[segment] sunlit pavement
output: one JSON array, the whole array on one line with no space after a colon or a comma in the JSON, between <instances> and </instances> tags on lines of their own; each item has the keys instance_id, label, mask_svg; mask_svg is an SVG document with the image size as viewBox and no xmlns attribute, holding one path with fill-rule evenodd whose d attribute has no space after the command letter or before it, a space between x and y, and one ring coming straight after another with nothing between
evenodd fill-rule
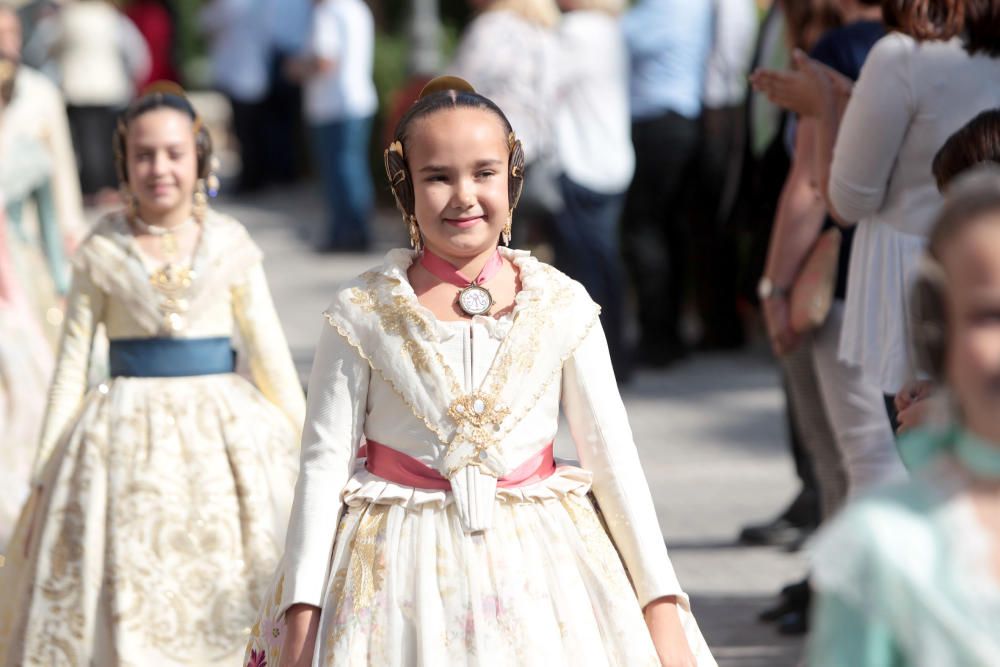
<instances>
[{"instance_id":1,"label":"sunlit pavement","mask_svg":"<svg viewBox=\"0 0 1000 667\"><path fill-rule=\"evenodd\" d=\"M792 667L799 662L802 641L780 637L772 627L757 623L756 614L770 604L778 588L804 574L805 557L769 548L746 548L735 545L735 537L743 524L771 518L795 493L794 475L786 447L781 395L774 366L764 350L695 357L662 372L639 372L623 394L674 566L691 599L699 621L721 667ZM262 247L271 289L301 376L306 377L323 320L321 315L337 283L379 263L382 251L405 241L401 221L390 209L383 212L376 224L376 252L358 255L312 253L303 238L322 218L322 206L314 189L303 187L269 192L242 200L224 199L217 202L218 208L241 219ZM563 433L558 444L563 455L572 456L572 447Z\"/></svg>"}]
</instances>

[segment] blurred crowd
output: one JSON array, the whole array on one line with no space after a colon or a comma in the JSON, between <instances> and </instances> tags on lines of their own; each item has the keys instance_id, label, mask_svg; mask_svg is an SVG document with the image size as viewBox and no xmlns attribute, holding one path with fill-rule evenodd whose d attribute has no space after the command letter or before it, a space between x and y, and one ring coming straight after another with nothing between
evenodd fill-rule
<instances>
[{"instance_id":1,"label":"blurred crowd","mask_svg":"<svg viewBox=\"0 0 1000 667\"><path fill-rule=\"evenodd\" d=\"M997 601L976 621L963 615L979 598L951 580L951 552L952 515L921 503L949 483L948 499L975 504L991 540L1000 537L999 508L976 495L981 487L937 472L871 501L872 512L897 511L932 527L914 536L934 551L953 615L943 619L969 630L948 648L900 638L895 615L914 599L870 605L858 578L882 545L845 545L841 536L872 530L863 511L840 512L847 502L908 478L897 434L945 422L951 429L920 450L966 451L993 434L999 366L985 357L958 368L928 365L912 342L923 334L910 289L924 279L929 239L939 265L975 216L1000 216L997 174L980 174L944 203L960 173L1000 159L1000 2L996 0L775 0L469 0L474 12L445 71L463 77L504 110L526 149L526 186L514 223L514 246L543 248L598 301L618 380L626 383L635 367L662 368L698 351L743 347L762 319L783 374L791 448L802 491L777 518L742 530L741 542L798 548L820 524L834 523L811 580L790 583L763 617L791 635L809 629L811 606L822 613L815 664L978 664L982 626L1000 636ZM2 396L3 437L31 440L36 432L69 282L69 258L86 231L84 206L117 202L119 177L110 140L122 108L151 81L178 80L176 8L167 0L77 0L0 6L0 214L0 337L26 341L24 350L0 347L0 366L20 387ZM310 239L318 251L370 250L376 198L371 148L380 106L373 77L376 24L364 0L210 0L202 4L196 22L206 44L213 87L227 98L241 166L237 194L298 180L305 153L315 167L328 209ZM389 128L430 73L421 71L392 101ZM987 465L964 464L970 480L1000 480L1000 462L986 449ZM867 650L907 657L928 650L942 662L872 662ZM854 571L828 564L838 548L857 560ZM854 631L873 643L862 647L834 640ZM851 614L868 615L872 627L854 628ZM997 322L995 303L980 317ZM980 386L968 379L977 372L988 376ZM877 563L897 576L889 557ZM947 319L926 325L951 330Z\"/></svg>"}]
</instances>

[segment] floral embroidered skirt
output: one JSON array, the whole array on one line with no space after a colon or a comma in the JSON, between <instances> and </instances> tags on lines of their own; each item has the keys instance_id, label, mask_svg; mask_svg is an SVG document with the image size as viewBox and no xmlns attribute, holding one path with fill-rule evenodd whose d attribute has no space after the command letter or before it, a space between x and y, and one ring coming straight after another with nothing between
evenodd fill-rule
<instances>
[{"instance_id":1,"label":"floral embroidered skirt","mask_svg":"<svg viewBox=\"0 0 1000 667\"><path fill-rule=\"evenodd\" d=\"M0 312L0 386L0 497L0 553L4 552L22 506L28 495L30 476L47 398L47 388L53 368L53 353L37 327L30 319L31 314L15 309L2 308Z\"/></svg>"},{"instance_id":2,"label":"floral embroidered skirt","mask_svg":"<svg viewBox=\"0 0 1000 667\"><path fill-rule=\"evenodd\" d=\"M238 664L255 614L281 552L298 462L297 434L285 416L242 377L229 374L182 378L117 378L107 388L92 391L45 467L42 492L33 494L23 511L0 573L0 666L101 667L139 665L207 667Z\"/></svg>"},{"instance_id":3,"label":"floral embroidered skirt","mask_svg":"<svg viewBox=\"0 0 1000 667\"><path fill-rule=\"evenodd\" d=\"M313 666L401 667L432 666L509 667L660 666L636 598L621 561L588 495L589 473L562 465L552 477L533 486L498 490L493 528L480 533L464 534L449 494L416 490L379 480L363 470L355 474L345 492L346 509L334 543ZM277 666L283 646L284 625L279 606L284 582L280 568L252 632L244 663L249 667ZM716 665L692 615L686 608L681 611L689 641L699 658L699 667Z\"/></svg>"}]
</instances>

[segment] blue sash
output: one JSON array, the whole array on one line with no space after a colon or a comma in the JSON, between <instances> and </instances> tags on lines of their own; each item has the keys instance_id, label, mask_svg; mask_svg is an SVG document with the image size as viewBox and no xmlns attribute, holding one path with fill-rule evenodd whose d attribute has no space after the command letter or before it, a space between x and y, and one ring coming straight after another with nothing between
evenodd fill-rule
<instances>
[{"instance_id":1,"label":"blue sash","mask_svg":"<svg viewBox=\"0 0 1000 667\"><path fill-rule=\"evenodd\" d=\"M229 373L235 370L235 354L229 337L211 338L148 338L111 340L109 357L111 377L177 377Z\"/></svg>"}]
</instances>

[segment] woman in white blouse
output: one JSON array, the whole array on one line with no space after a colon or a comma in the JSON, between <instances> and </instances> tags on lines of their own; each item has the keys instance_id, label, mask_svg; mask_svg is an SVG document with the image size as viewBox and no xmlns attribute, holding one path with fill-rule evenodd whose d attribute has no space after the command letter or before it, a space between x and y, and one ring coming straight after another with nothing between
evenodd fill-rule
<instances>
[{"instance_id":1,"label":"woman in white blouse","mask_svg":"<svg viewBox=\"0 0 1000 667\"><path fill-rule=\"evenodd\" d=\"M903 16L900 29L879 41L869 54L840 123L828 184L830 211L844 224L858 224L850 267L844 328L839 357L862 368L888 394L895 394L915 373L909 349L907 292L926 242L927 232L941 202L931 171L932 157L950 135L984 109L1000 106L1000 0L966 2L966 39L953 38L963 26L954 22L928 30ZM916 6L935 3L924 0L910 4ZM922 41L921 36L943 37Z\"/></svg>"}]
</instances>

